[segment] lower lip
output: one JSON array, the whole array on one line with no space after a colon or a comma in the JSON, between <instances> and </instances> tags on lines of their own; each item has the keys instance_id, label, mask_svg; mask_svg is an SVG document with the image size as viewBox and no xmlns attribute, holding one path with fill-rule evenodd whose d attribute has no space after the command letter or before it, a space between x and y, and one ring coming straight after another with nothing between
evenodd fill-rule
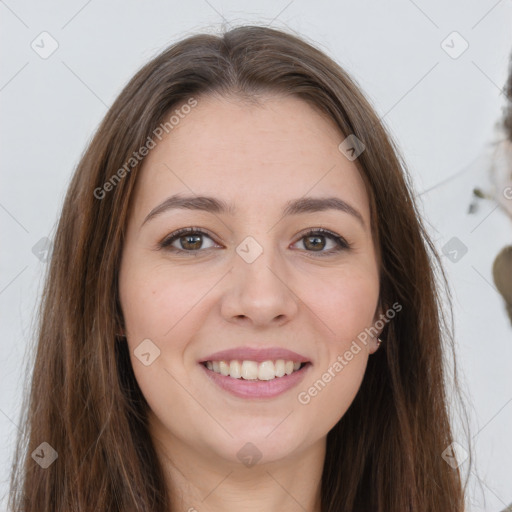
<instances>
[{"instance_id":1,"label":"lower lip","mask_svg":"<svg viewBox=\"0 0 512 512\"><path fill-rule=\"evenodd\" d=\"M282 394L296 386L303 380L312 363L307 363L301 369L283 377L277 377L269 381L251 380L238 379L222 375L206 368L202 363L200 365L206 373L207 377L224 390L238 397L258 399L259 398L272 398Z\"/></svg>"}]
</instances>

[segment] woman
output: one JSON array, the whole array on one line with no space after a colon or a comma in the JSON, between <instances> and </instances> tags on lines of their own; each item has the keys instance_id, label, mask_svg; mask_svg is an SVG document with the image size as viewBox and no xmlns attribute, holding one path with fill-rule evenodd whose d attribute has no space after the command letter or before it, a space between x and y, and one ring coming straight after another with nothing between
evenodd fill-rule
<instances>
[{"instance_id":1,"label":"woman","mask_svg":"<svg viewBox=\"0 0 512 512\"><path fill-rule=\"evenodd\" d=\"M173 45L139 71L113 104L78 166L66 197L57 233L41 314L41 323L24 437L20 439L10 501L14 511L114 510L127 511L228 510L389 511L463 511L464 493L449 420L443 353L454 353L451 338L445 337L435 273L440 261L419 217L403 162L372 108L346 72L314 47L291 35L264 27L239 27L221 36L197 35Z\"/></svg>"}]
</instances>

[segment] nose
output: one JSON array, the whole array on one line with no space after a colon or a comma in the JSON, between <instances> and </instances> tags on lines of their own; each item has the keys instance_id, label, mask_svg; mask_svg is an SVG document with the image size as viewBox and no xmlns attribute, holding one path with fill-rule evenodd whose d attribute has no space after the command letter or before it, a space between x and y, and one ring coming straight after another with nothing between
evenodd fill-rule
<instances>
[{"instance_id":1,"label":"nose","mask_svg":"<svg viewBox=\"0 0 512 512\"><path fill-rule=\"evenodd\" d=\"M254 261L248 262L236 253L233 267L230 273L229 283L222 299L221 312L226 321L253 327L277 326L287 323L298 313L298 298L293 289L293 281L289 272L278 258L274 251L265 249Z\"/></svg>"}]
</instances>

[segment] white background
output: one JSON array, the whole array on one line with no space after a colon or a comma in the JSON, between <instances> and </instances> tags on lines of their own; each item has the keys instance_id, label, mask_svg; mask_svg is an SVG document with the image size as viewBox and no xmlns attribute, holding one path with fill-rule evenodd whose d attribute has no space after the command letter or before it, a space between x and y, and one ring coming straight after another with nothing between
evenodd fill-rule
<instances>
[{"instance_id":1,"label":"white background","mask_svg":"<svg viewBox=\"0 0 512 512\"><path fill-rule=\"evenodd\" d=\"M471 475L471 500L467 510L499 512L512 502L512 330L500 298L493 285L491 270L494 257L504 245L512 243L512 221L490 200L480 200L477 213L467 214L474 186L488 187L489 150L495 136L493 131L506 100L501 90L506 81L508 58L512 51L512 0L446 1L407 0L375 1L280 0L276 1L194 0L187 2L86 1L44 2L7 0L0 2L2 63L0 82L2 165L0 199L1 252L0 257L1 358L0 375L0 495L8 492L6 487L19 414L25 350L33 332L34 311L45 266L31 251L40 238L51 236L71 174L92 133L123 86L141 65L170 43L198 31L217 32L221 27L252 23L291 29L318 45L352 74L377 110L401 148L414 179L415 188L438 250L455 235L469 250L456 264L443 257L453 292L458 363L463 375L463 386L471 405L472 441L475 447L476 472ZM440 43L455 30L469 43L469 48L457 59L450 58ZM44 60L30 46L44 30L59 43L56 52Z\"/></svg>"}]
</instances>

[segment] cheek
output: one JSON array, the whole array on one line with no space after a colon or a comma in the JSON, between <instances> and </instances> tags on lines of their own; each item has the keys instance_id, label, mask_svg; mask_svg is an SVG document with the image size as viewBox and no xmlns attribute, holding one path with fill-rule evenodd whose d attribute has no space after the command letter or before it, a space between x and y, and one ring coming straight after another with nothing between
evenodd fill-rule
<instances>
[{"instance_id":1,"label":"cheek","mask_svg":"<svg viewBox=\"0 0 512 512\"><path fill-rule=\"evenodd\" d=\"M304 300L317 315L327 328L326 332L330 338L340 350L354 339L366 328L372 324L379 296L379 282L375 271L370 268L357 268L353 266L337 273L331 273L327 282L318 283L313 287L304 287Z\"/></svg>"},{"instance_id":2,"label":"cheek","mask_svg":"<svg viewBox=\"0 0 512 512\"><path fill-rule=\"evenodd\" d=\"M184 354L188 341L193 335L198 323L197 315L201 312L199 300L208 290L208 283L200 284L196 278L196 286L190 286L191 279L175 271L171 272L162 265L140 267L133 264L126 266L120 274L119 292L125 323L131 362L135 377L142 392L151 409L159 419L168 425L173 425L173 431L180 432L181 424L192 425L194 413L198 418L202 412L185 390L192 389L190 380L191 376L184 364ZM149 364L145 364L138 356L143 353L149 353ZM176 425L176 417L170 411L181 411L180 420ZM142 343L146 343L144 351L140 350Z\"/></svg>"},{"instance_id":3,"label":"cheek","mask_svg":"<svg viewBox=\"0 0 512 512\"><path fill-rule=\"evenodd\" d=\"M317 421L313 425L317 435L324 435L333 428L348 410L358 392L365 373L368 357L366 351L362 349L359 353L351 356L350 362L343 357L343 352L337 355L326 365L318 370L310 381L305 384L298 397L299 402L303 408L305 418L317 417Z\"/></svg>"},{"instance_id":4,"label":"cheek","mask_svg":"<svg viewBox=\"0 0 512 512\"><path fill-rule=\"evenodd\" d=\"M208 307L208 294L218 280L218 276L208 273L191 272L187 269L182 271L170 267L164 263L140 265L132 263L121 270L119 290L132 366L140 386L148 401L163 399L169 401L168 389L180 388L173 379L174 376L181 383L188 383L191 376L188 372L196 365L186 354L189 343L204 322ZM143 346L149 349L151 361L156 353L155 361L146 366L138 358L138 354L149 352Z\"/></svg>"},{"instance_id":5,"label":"cheek","mask_svg":"<svg viewBox=\"0 0 512 512\"><path fill-rule=\"evenodd\" d=\"M194 306L207 291L207 283L201 284L201 280L195 279L193 287L191 283L193 279L179 272L173 271L171 277L169 270L162 266L156 266L152 268L146 268L143 272L127 269L126 276L130 276L120 282L120 294L123 313L127 329L127 335L135 339L143 337L153 337L162 341L169 335Z\"/></svg>"},{"instance_id":6,"label":"cheek","mask_svg":"<svg viewBox=\"0 0 512 512\"><path fill-rule=\"evenodd\" d=\"M318 348L321 356L314 373L301 387L298 399L306 414L322 419L314 425L318 435L328 432L344 415L356 396L364 377L369 356L368 345L358 338L372 323L379 293L378 280L370 278L371 274L350 272L350 275L341 275L331 281L327 291L312 298L315 308L324 325L328 326L327 334Z\"/></svg>"},{"instance_id":7,"label":"cheek","mask_svg":"<svg viewBox=\"0 0 512 512\"><path fill-rule=\"evenodd\" d=\"M312 415L323 419L314 426L321 432L330 430L348 410L360 387L365 373L369 355L367 345L358 339L359 335L372 325L379 294L379 282L375 266L370 265L352 265L330 275L329 282L305 294L313 310L321 320L321 324L329 328L322 330L326 335L318 346L321 357L310 379L302 384L298 398L306 415Z\"/></svg>"}]
</instances>

